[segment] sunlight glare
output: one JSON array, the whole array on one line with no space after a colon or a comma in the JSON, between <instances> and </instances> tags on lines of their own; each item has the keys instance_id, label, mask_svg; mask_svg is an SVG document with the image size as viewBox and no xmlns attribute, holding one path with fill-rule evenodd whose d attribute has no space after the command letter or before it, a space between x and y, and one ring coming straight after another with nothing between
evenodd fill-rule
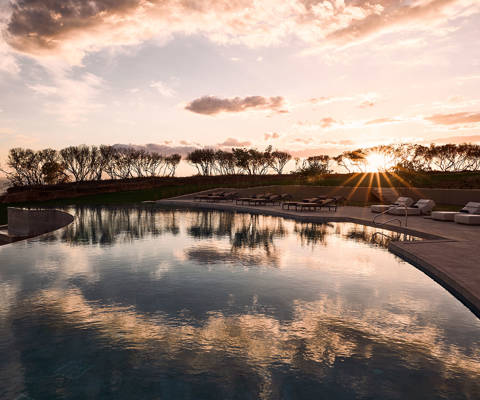
<instances>
[{"instance_id":1,"label":"sunlight glare","mask_svg":"<svg viewBox=\"0 0 480 400\"><path fill-rule=\"evenodd\" d=\"M391 161L387 160L385 156L385 155L382 154L377 152L373 152L366 157L366 172L379 172L388 170L392 165L391 166Z\"/></svg>"}]
</instances>

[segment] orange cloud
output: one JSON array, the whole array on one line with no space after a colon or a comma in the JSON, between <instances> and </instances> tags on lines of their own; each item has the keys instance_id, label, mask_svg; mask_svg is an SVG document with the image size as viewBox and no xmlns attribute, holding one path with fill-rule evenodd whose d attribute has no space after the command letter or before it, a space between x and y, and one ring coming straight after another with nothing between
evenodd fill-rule
<instances>
[{"instance_id":1,"label":"orange cloud","mask_svg":"<svg viewBox=\"0 0 480 400\"><path fill-rule=\"evenodd\" d=\"M460 113L444 114L437 114L424 118L427 120L435 124L444 125L466 124L479 123L480 121L480 113L472 112L458 112Z\"/></svg>"},{"instance_id":2,"label":"orange cloud","mask_svg":"<svg viewBox=\"0 0 480 400\"><path fill-rule=\"evenodd\" d=\"M217 43L243 44L251 47L266 46L281 42L291 36L297 37L307 45L318 47L327 44L347 44L359 42L383 33L402 29L406 30L431 28L431 24L444 22L449 19L478 11L480 5L477 0L420 0L408 2L359 0L348 2L341 0L292 0L281 2L274 0L236 0L190 0L186 1L172 0L75 0L63 1L41 0L17 0L12 2L5 32L6 39L11 46L20 51L31 54L55 54L64 53L73 62L79 62L86 52L113 45L129 45L153 38L170 39L175 33L190 34L202 34Z\"/></svg>"}]
</instances>

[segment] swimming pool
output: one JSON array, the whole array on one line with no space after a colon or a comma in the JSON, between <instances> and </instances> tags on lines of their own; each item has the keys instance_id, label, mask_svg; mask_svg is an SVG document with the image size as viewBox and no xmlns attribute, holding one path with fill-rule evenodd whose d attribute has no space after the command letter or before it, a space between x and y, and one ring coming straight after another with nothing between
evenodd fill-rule
<instances>
[{"instance_id":1,"label":"swimming pool","mask_svg":"<svg viewBox=\"0 0 480 400\"><path fill-rule=\"evenodd\" d=\"M311 224L274 217L222 212L142 208L85 208L70 209L77 216L73 225L48 235L0 247L0 399L407 399L480 399L480 321L447 291L416 268L386 251L386 239L369 227L345 223Z\"/></svg>"}]
</instances>

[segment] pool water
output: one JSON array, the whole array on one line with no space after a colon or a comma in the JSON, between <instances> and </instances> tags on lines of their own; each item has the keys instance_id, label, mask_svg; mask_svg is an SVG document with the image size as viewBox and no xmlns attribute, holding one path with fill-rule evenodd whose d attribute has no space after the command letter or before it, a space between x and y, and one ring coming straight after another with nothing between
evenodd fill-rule
<instances>
[{"instance_id":1,"label":"pool water","mask_svg":"<svg viewBox=\"0 0 480 400\"><path fill-rule=\"evenodd\" d=\"M422 272L388 252L384 235L374 235L374 228L344 223L320 224L302 223L275 217L228 213L134 207L130 208L77 208L68 210L77 216L73 225L42 237L0 247L0 399L427 399L480 399L480 321L465 306Z\"/></svg>"}]
</instances>

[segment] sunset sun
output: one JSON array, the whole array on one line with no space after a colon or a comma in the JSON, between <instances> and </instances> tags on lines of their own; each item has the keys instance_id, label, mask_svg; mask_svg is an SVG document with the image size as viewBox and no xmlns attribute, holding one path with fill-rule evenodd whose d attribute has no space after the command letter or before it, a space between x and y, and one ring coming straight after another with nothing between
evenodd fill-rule
<instances>
[{"instance_id":1,"label":"sunset sun","mask_svg":"<svg viewBox=\"0 0 480 400\"><path fill-rule=\"evenodd\" d=\"M391 167L392 165L391 161L387 160L387 158L382 154L377 152L373 152L366 157L366 172L377 172L384 171Z\"/></svg>"}]
</instances>

